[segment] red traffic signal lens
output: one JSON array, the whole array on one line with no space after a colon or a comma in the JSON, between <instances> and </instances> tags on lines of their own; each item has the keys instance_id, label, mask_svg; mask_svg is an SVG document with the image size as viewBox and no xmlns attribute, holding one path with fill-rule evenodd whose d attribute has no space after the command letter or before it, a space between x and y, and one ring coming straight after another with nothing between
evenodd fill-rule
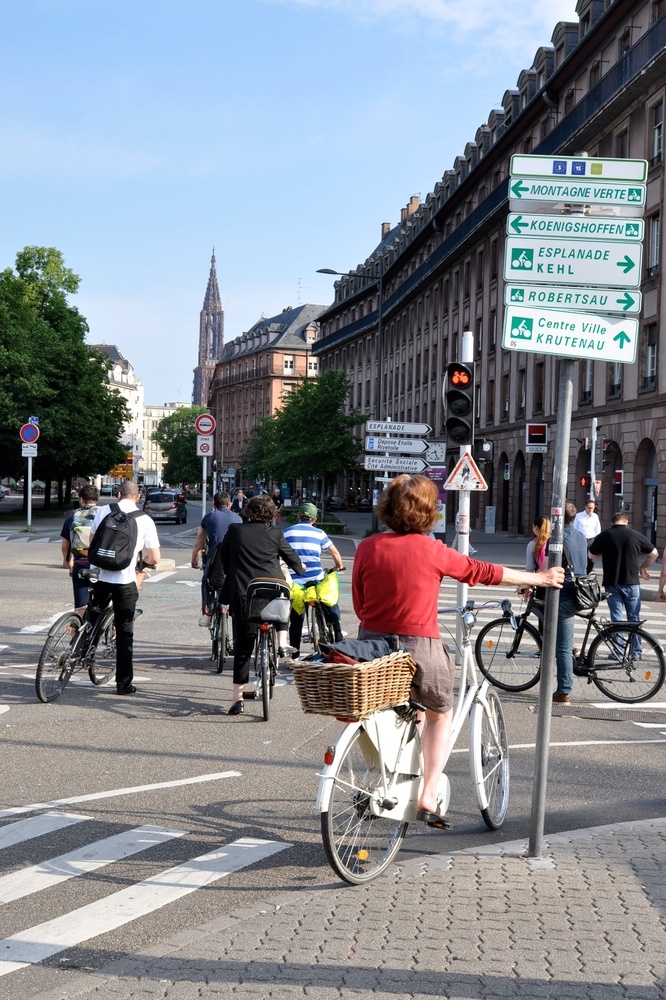
<instances>
[{"instance_id":1,"label":"red traffic signal lens","mask_svg":"<svg viewBox=\"0 0 666 1000\"><path fill-rule=\"evenodd\" d=\"M587 479L585 476L581 476L579 481L581 487L586 487L587 485Z\"/></svg>"},{"instance_id":2,"label":"red traffic signal lens","mask_svg":"<svg viewBox=\"0 0 666 1000\"><path fill-rule=\"evenodd\" d=\"M450 382L452 386L461 387L466 387L470 385L471 381L471 376L469 370L464 368L455 368L450 373Z\"/></svg>"}]
</instances>

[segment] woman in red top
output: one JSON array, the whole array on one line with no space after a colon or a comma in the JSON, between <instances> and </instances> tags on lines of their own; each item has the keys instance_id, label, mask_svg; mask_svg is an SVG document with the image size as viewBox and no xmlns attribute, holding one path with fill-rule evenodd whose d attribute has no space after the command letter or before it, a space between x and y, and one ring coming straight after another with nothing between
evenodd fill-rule
<instances>
[{"instance_id":1,"label":"woman in red top","mask_svg":"<svg viewBox=\"0 0 666 1000\"><path fill-rule=\"evenodd\" d=\"M438 782L449 755L453 702L454 666L440 638L437 611L441 581L445 576L472 585L510 584L561 588L564 572L560 567L538 572L520 571L463 556L429 535L436 520L438 492L434 483L423 475L401 475L395 478L380 498L376 515L390 530L371 536L359 544L354 561L352 588L354 610L360 622L359 639L389 634L397 636L399 644L410 652L417 666L413 682L413 698L425 706L424 781L416 818L439 827L447 827L436 797Z\"/></svg>"}]
</instances>

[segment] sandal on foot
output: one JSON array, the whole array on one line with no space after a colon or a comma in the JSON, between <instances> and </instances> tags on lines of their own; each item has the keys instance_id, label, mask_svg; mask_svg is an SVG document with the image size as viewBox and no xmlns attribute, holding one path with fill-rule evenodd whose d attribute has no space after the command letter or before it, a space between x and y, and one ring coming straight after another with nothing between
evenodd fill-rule
<instances>
[{"instance_id":1,"label":"sandal on foot","mask_svg":"<svg viewBox=\"0 0 666 1000\"><path fill-rule=\"evenodd\" d=\"M416 813L416 817L417 821L425 822L429 826L438 829L451 829L451 825L444 815L437 812L432 812L419 809Z\"/></svg>"}]
</instances>

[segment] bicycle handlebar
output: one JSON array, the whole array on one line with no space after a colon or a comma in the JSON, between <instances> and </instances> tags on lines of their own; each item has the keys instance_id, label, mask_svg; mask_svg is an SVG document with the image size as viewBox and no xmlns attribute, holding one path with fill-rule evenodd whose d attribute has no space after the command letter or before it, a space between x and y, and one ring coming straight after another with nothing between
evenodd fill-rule
<instances>
[{"instance_id":1,"label":"bicycle handlebar","mask_svg":"<svg viewBox=\"0 0 666 1000\"><path fill-rule=\"evenodd\" d=\"M481 604L477 604L473 601L469 601L465 606L457 607L437 607L438 614L457 613L463 613L467 611L477 612L484 609L497 609L500 605L500 601L489 601Z\"/></svg>"}]
</instances>

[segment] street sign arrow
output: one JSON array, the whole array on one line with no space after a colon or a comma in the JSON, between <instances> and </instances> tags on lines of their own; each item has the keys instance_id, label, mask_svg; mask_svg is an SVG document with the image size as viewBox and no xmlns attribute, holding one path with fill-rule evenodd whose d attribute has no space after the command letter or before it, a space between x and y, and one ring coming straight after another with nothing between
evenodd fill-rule
<instances>
[{"instance_id":1,"label":"street sign arrow","mask_svg":"<svg viewBox=\"0 0 666 1000\"><path fill-rule=\"evenodd\" d=\"M607 287L579 287L563 285L547 285L507 283L504 287L504 301L506 305L523 304L531 306L581 311L588 310L596 312L616 314L640 313L642 306L642 295L639 291L625 292Z\"/></svg>"},{"instance_id":2,"label":"street sign arrow","mask_svg":"<svg viewBox=\"0 0 666 1000\"><path fill-rule=\"evenodd\" d=\"M510 197L520 200L521 199L528 196L530 192L530 186L524 182L520 177L511 181L509 189L510 191Z\"/></svg>"},{"instance_id":3,"label":"street sign arrow","mask_svg":"<svg viewBox=\"0 0 666 1000\"><path fill-rule=\"evenodd\" d=\"M371 420L366 423L365 428L367 432L372 433L384 432L385 433L423 435L428 434L432 431L432 427L426 423L421 423L413 422L405 423L386 421Z\"/></svg>"},{"instance_id":4,"label":"street sign arrow","mask_svg":"<svg viewBox=\"0 0 666 1000\"><path fill-rule=\"evenodd\" d=\"M393 438L369 436L365 438L365 450L371 452L380 452L412 454L418 455L424 453L428 446L427 442L422 439L412 438Z\"/></svg>"},{"instance_id":5,"label":"street sign arrow","mask_svg":"<svg viewBox=\"0 0 666 1000\"><path fill-rule=\"evenodd\" d=\"M627 254L623 259L617 262L617 266L621 268L626 275L631 270L636 266L635 261L631 259Z\"/></svg>"},{"instance_id":6,"label":"street sign arrow","mask_svg":"<svg viewBox=\"0 0 666 1000\"><path fill-rule=\"evenodd\" d=\"M618 342L620 349L624 348L624 346L630 343L631 339L624 329L621 329L613 338L613 340Z\"/></svg>"},{"instance_id":7,"label":"street sign arrow","mask_svg":"<svg viewBox=\"0 0 666 1000\"><path fill-rule=\"evenodd\" d=\"M412 474L425 472L429 467L429 463L420 458L373 455L366 455L364 459L364 468L369 471L380 471L385 470Z\"/></svg>"},{"instance_id":8,"label":"street sign arrow","mask_svg":"<svg viewBox=\"0 0 666 1000\"><path fill-rule=\"evenodd\" d=\"M530 223L524 220L522 215L509 215L507 227L507 232L512 232L520 235L525 229L529 229Z\"/></svg>"}]
</instances>

